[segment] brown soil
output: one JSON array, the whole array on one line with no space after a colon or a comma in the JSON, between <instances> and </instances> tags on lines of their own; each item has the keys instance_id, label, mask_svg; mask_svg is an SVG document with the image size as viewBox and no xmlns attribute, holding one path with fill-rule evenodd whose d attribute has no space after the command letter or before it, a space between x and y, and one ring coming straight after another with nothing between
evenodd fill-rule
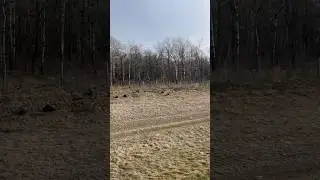
<instances>
[{"instance_id":1,"label":"brown soil","mask_svg":"<svg viewBox=\"0 0 320 180\"><path fill-rule=\"evenodd\" d=\"M320 174L320 123L319 119L320 115L319 100L320 84L318 81L294 80L283 84L271 85L258 88L249 87L243 88L230 88L224 93L215 93L214 100L215 107L213 140L214 144L212 145L214 173L217 179L275 179L279 180L284 179L308 179L312 180L318 178Z\"/></svg>"},{"instance_id":2,"label":"brown soil","mask_svg":"<svg viewBox=\"0 0 320 180\"><path fill-rule=\"evenodd\" d=\"M105 113L107 105L106 96L101 94L96 98L89 98L82 95L79 100L72 100L72 93L55 87L48 80L31 77L18 77L9 79L9 85L8 94L1 94L0 103L0 179L85 179L105 179L106 175L106 149L107 145L106 136L108 133L105 128L106 124L106 117ZM42 108L47 104L55 106L56 111L50 112L42 112ZM28 111L24 114L17 114L16 111L20 106Z\"/></svg>"}]
</instances>

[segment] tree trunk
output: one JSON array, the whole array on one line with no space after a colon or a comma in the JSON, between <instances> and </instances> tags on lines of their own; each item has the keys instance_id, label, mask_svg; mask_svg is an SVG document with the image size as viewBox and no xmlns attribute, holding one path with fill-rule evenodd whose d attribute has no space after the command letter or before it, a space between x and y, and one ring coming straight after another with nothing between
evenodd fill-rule
<instances>
[{"instance_id":1,"label":"tree trunk","mask_svg":"<svg viewBox=\"0 0 320 180\"><path fill-rule=\"evenodd\" d=\"M40 71L41 75L44 75L44 67L45 57L46 41L46 5L45 1L42 5L42 9L41 14L42 12L42 19L41 17L42 21L42 32L41 36L42 44L41 42L42 46L41 61L41 67Z\"/></svg>"},{"instance_id":2,"label":"tree trunk","mask_svg":"<svg viewBox=\"0 0 320 180\"><path fill-rule=\"evenodd\" d=\"M165 65L165 61L162 56L162 54L160 58L162 59L160 59L161 63L161 71L162 69L161 74L161 82L164 83L165 81L166 76Z\"/></svg>"},{"instance_id":3,"label":"tree trunk","mask_svg":"<svg viewBox=\"0 0 320 180\"><path fill-rule=\"evenodd\" d=\"M11 35L12 39L12 48L11 46L12 50L12 58L11 56L13 63L13 68L16 69L17 69L16 52L16 0L12 0L12 37Z\"/></svg>"},{"instance_id":4,"label":"tree trunk","mask_svg":"<svg viewBox=\"0 0 320 180\"><path fill-rule=\"evenodd\" d=\"M108 55L107 53L110 48L107 44L106 42L105 47L105 55L106 53L104 60L105 76L106 83L104 84L106 84L106 88L107 88L109 84L110 88L112 85L112 77L111 66L110 68L111 64L111 60L110 62L111 59L109 53ZM109 58L108 56L109 55ZM109 96L109 93L108 94Z\"/></svg>"},{"instance_id":5,"label":"tree trunk","mask_svg":"<svg viewBox=\"0 0 320 180\"><path fill-rule=\"evenodd\" d=\"M260 50L260 39L258 29L258 28L257 26L255 31L256 39L256 52L257 66L257 70L259 73L261 69L261 65L260 52L259 54Z\"/></svg>"},{"instance_id":6,"label":"tree trunk","mask_svg":"<svg viewBox=\"0 0 320 180\"><path fill-rule=\"evenodd\" d=\"M320 77L320 57L318 57L317 62L317 77Z\"/></svg>"},{"instance_id":7,"label":"tree trunk","mask_svg":"<svg viewBox=\"0 0 320 180\"><path fill-rule=\"evenodd\" d=\"M96 56L95 38L95 32L94 23L91 23L91 29L90 27L91 31L91 55L92 59L91 62L93 70L94 75L97 75L97 71L95 66Z\"/></svg>"},{"instance_id":8,"label":"tree trunk","mask_svg":"<svg viewBox=\"0 0 320 180\"><path fill-rule=\"evenodd\" d=\"M6 9L6 0L3 0L2 7L3 22L2 31L2 56L1 60L2 70L2 90L5 91L7 90L7 70L6 53L6 16L7 18Z\"/></svg>"},{"instance_id":9,"label":"tree trunk","mask_svg":"<svg viewBox=\"0 0 320 180\"><path fill-rule=\"evenodd\" d=\"M77 61L82 63L80 64L83 65L82 60L82 53L81 38L81 33L78 32L77 37Z\"/></svg>"},{"instance_id":10,"label":"tree trunk","mask_svg":"<svg viewBox=\"0 0 320 180\"><path fill-rule=\"evenodd\" d=\"M211 37L216 41L214 43L213 41L215 51L214 53L216 57L215 58L217 62L216 65L218 66L223 64L222 59L219 59L220 47L222 46L219 44L221 40L221 35L220 37L221 31L221 26L220 28L221 22L221 14L220 9L221 3L220 1L222 0L216 0L217 4L216 5L217 21L217 25L216 27L212 24L212 28L216 28L216 32L217 31L215 38ZM210 36L214 36L215 29L212 29L212 35ZM214 23L214 18L211 22ZM215 17L211 17L213 18Z\"/></svg>"},{"instance_id":11,"label":"tree trunk","mask_svg":"<svg viewBox=\"0 0 320 180\"><path fill-rule=\"evenodd\" d=\"M111 85L112 85L115 79L115 62L113 61L115 61L114 57L109 56L110 60L110 75L111 79L110 77L111 81L110 80Z\"/></svg>"},{"instance_id":12,"label":"tree trunk","mask_svg":"<svg viewBox=\"0 0 320 180\"><path fill-rule=\"evenodd\" d=\"M168 49L167 51L167 56L168 54L167 61L167 72L166 76L168 83L169 83L171 79L169 78L171 78L170 73L171 75L170 70L170 53Z\"/></svg>"},{"instance_id":13,"label":"tree trunk","mask_svg":"<svg viewBox=\"0 0 320 180\"><path fill-rule=\"evenodd\" d=\"M12 51L13 49L13 8L14 0L10 0L9 8L9 12L8 17L9 15L9 32L10 46L8 54L9 52L9 70L14 70L14 64Z\"/></svg>"},{"instance_id":14,"label":"tree trunk","mask_svg":"<svg viewBox=\"0 0 320 180\"><path fill-rule=\"evenodd\" d=\"M130 87L131 81L131 61L129 57L128 61L129 61L128 73L129 71L128 76L128 83Z\"/></svg>"},{"instance_id":15,"label":"tree trunk","mask_svg":"<svg viewBox=\"0 0 320 180\"><path fill-rule=\"evenodd\" d=\"M31 38L30 39L31 35L30 37L31 32L30 17L31 17L30 13L30 9L28 7L27 14L27 18L26 25L25 29L26 29L24 34L27 35L27 40L30 40ZM28 72L29 72L29 61L26 60L25 63L25 71ZM30 48L31 47L26 46L28 47L25 47L27 51L28 52ZM23 48L24 48L22 45L20 46ZM25 53L25 48L24 50ZM25 55L27 55L26 53Z\"/></svg>"},{"instance_id":16,"label":"tree trunk","mask_svg":"<svg viewBox=\"0 0 320 180\"><path fill-rule=\"evenodd\" d=\"M209 79L213 79L213 73L215 71L216 65L217 64L216 61L218 58L216 56L217 52L215 48L215 40L216 40L214 36L215 34L215 27L216 29L214 22L215 19L214 14L214 10L213 5L209 6L213 9L210 10L211 14L210 23L210 29L211 39L210 44L211 42L210 49L210 59L211 71L211 75L212 77ZM217 1L219 1L217 6L218 12L217 10L218 16L218 23L220 23L220 0ZM220 27L216 27L218 28L217 35L218 36L217 39L219 41L220 39ZM220 44L219 47L221 47ZM217 50L219 50L218 48Z\"/></svg>"},{"instance_id":17,"label":"tree trunk","mask_svg":"<svg viewBox=\"0 0 320 180\"><path fill-rule=\"evenodd\" d=\"M273 40L272 55L272 68L274 68L278 66L279 65L278 62L278 57L276 56L277 42L278 37L277 36L277 21L275 21L274 24L274 31Z\"/></svg>"},{"instance_id":18,"label":"tree trunk","mask_svg":"<svg viewBox=\"0 0 320 180\"><path fill-rule=\"evenodd\" d=\"M82 0L82 4L81 17L81 29L80 27L81 31L81 61L82 67L85 67L85 56L84 58L85 52L85 34L86 36L85 29L85 11L86 5L85 1L87 0Z\"/></svg>"},{"instance_id":19,"label":"tree trunk","mask_svg":"<svg viewBox=\"0 0 320 180\"><path fill-rule=\"evenodd\" d=\"M175 83L178 84L178 66L176 61L175 64Z\"/></svg>"},{"instance_id":20,"label":"tree trunk","mask_svg":"<svg viewBox=\"0 0 320 180\"><path fill-rule=\"evenodd\" d=\"M235 41L236 45L235 43L236 49L236 70L239 70L240 64L239 60L240 56L240 25L239 21L240 17L239 16L238 7L236 6L235 5L236 9L236 23L235 21L236 29L236 39Z\"/></svg>"},{"instance_id":21,"label":"tree trunk","mask_svg":"<svg viewBox=\"0 0 320 180\"><path fill-rule=\"evenodd\" d=\"M124 62L124 56L122 56L121 59L121 72L122 80L122 84L124 84L125 80L125 75Z\"/></svg>"},{"instance_id":22,"label":"tree trunk","mask_svg":"<svg viewBox=\"0 0 320 180\"><path fill-rule=\"evenodd\" d=\"M240 54L239 43L240 34L239 30L240 26L239 21L239 15L238 8L236 2L236 0L232 0L228 3L230 3L230 5L232 13L232 60L234 69L236 72L239 68L239 52Z\"/></svg>"},{"instance_id":23,"label":"tree trunk","mask_svg":"<svg viewBox=\"0 0 320 180\"><path fill-rule=\"evenodd\" d=\"M61 0L61 7L60 22L61 34L60 41L61 39L60 54L60 87L63 87L64 83L63 84L64 80L64 37L65 21L65 8L66 4L65 0Z\"/></svg>"},{"instance_id":24,"label":"tree trunk","mask_svg":"<svg viewBox=\"0 0 320 180\"><path fill-rule=\"evenodd\" d=\"M34 45L34 49L31 65L31 69L32 73L35 73L35 69L36 63L38 57L39 37L39 33L40 17L40 13L39 2L40 1L36 0L36 10L37 14L36 16L36 20L35 24L36 22L35 35Z\"/></svg>"}]
</instances>

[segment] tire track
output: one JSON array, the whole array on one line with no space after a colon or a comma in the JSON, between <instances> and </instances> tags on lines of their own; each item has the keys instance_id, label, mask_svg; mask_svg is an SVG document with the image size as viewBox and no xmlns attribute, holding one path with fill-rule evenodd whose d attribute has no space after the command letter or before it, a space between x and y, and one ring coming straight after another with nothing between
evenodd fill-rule
<instances>
[{"instance_id":1,"label":"tire track","mask_svg":"<svg viewBox=\"0 0 320 180\"><path fill-rule=\"evenodd\" d=\"M178 113L173 115L168 115L151 117L134 120L117 122L111 123L111 131L115 131L117 132L122 131L139 128L145 128L151 126L158 126L164 124L172 123L182 121L196 119L208 116L209 114L208 110L204 110L206 111L202 111L195 113L190 113L186 115L182 113Z\"/></svg>"},{"instance_id":2,"label":"tire track","mask_svg":"<svg viewBox=\"0 0 320 180\"><path fill-rule=\"evenodd\" d=\"M174 121L170 123L162 123L145 127L143 127L131 129L126 130L113 133L111 133L111 138L115 139L116 138L121 138L129 136L138 135L145 133L167 129L175 128L185 126L197 124L205 122L210 120L210 116L208 115L203 116L205 117L196 118L198 119L192 118L188 120L180 121Z\"/></svg>"}]
</instances>

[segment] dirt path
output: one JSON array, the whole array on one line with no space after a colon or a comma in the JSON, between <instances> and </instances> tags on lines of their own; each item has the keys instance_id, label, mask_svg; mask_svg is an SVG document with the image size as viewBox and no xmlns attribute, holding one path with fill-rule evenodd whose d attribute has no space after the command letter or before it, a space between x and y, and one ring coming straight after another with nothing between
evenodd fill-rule
<instances>
[{"instance_id":1,"label":"dirt path","mask_svg":"<svg viewBox=\"0 0 320 180\"><path fill-rule=\"evenodd\" d=\"M163 96L153 93L147 93L138 98L114 100L118 103L113 102L111 106L111 173L113 179L195 179L208 177L209 171L209 92L197 91L179 92L174 92L168 96Z\"/></svg>"}]
</instances>

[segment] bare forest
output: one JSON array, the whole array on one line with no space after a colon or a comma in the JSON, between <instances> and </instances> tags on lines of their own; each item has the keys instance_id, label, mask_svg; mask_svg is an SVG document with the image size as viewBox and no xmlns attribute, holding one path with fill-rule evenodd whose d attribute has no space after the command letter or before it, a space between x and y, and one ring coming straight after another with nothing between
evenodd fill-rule
<instances>
[{"instance_id":1,"label":"bare forest","mask_svg":"<svg viewBox=\"0 0 320 180\"><path fill-rule=\"evenodd\" d=\"M252 0L241 1L235 0L216 0L212 9L212 19L214 23L212 30L214 45L211 50L215 56L212 66L216 78L220 80L242 81L247 81L257 79L262 80L279 78L283 78L285 72L287 77L294 75L303 75L309 77L315 77L320 75L319 52L319 10L319 4L317 1L277 0L264 1ZM238 77L233 76L236 72Z\"/></svg>"},{"instance_id":2,"label":"bare forest","mask_svg":"<svg viewBox=\"0 0 320 180\"><path fill-rule=\"evenodd\" d=\"M114 37L110 37L111 72L112 83L117 84L121 84L123 85L132 83L141 85L143 83L153 84L182 83L192 83L208 81L210 72L209 57L205 54L201 48L201 44L195 44L185 39L178 37L169 37L161 41L154 45L155 50L145 49L140 45L132 43L122 43Z\"/></svg>"},{"instance_id":3,"label":"bare forest","mask_svg":"<svg viewBox=\"0 0 320 180\"><path fill-rule=\"evenodd\" d=\"M35 75L49 75L59 77L60 86L67 82L64 78L68 78L71 71L75 77L75 70L82 71L78 74L88 73L98 75L102 74L107 67L105 66L109 58L106 49L109 45L108 24L106 19L109 14L106 4L106 2L89 0L78 1L70 0L51 1L41 0L28 0L24 1L20 0L2 0L1 5L1 67L2 87L7 89L8 83L7 77L16 72L20 72L29 73Z\"/></svg>"},{"instance_id":4,"label":"bare forest","mask_svg":"<svg viewBox=\"0 0 320 180\"><path fill-rule=\"evenodd\" d=\"M72 179L76 178L93 179L105 179L108 174L105 168L109 163L108 149L108 120L107 115L110 110L106 85L109 81L109 36L109 26L108 19L110 11L106 1L94 0L1 0L0 26L1 30L0 61L1 88L0 95L0 179Z\"/></svg>"}]
</instances>

